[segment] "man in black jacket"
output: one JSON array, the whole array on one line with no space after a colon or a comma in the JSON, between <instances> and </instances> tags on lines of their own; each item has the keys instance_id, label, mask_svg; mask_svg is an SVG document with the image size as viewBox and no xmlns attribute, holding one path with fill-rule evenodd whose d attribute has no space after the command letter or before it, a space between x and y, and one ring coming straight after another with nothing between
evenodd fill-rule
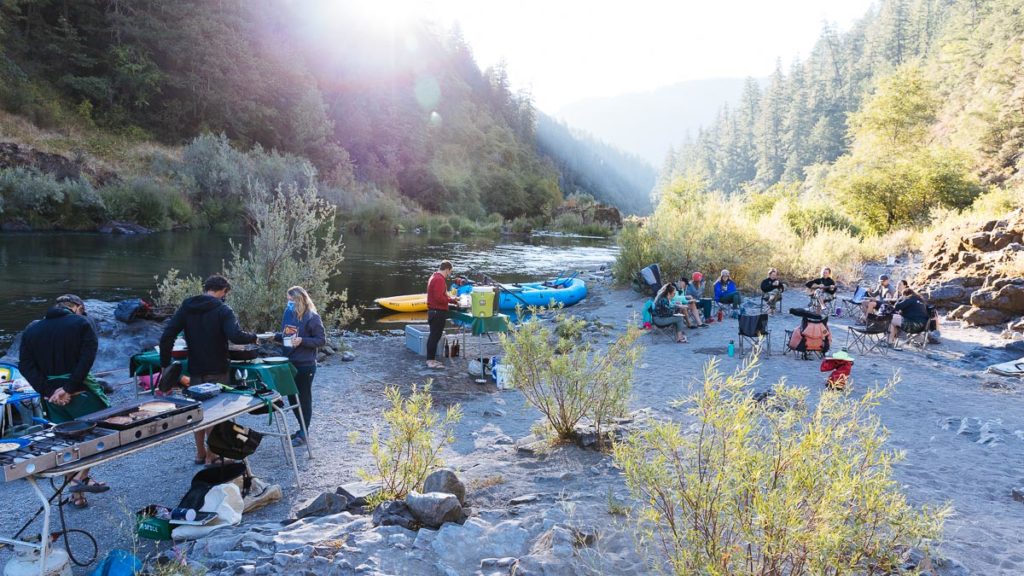
<instances>
[{"instance_id":1,"label":"man in black jacket","mask_svg":"<svg viewBox=\"0 0 1024 576\"><path fill-rule=\"evenodd\" d=\"M229 370L228 343L251 344L257 341L256 335L242 330L232 309L223 301L232 288L225 276L213 275L206 279L203 286L204 294L186 299L169 321L160 339L160 354L161 366L166 367L170 364L173 345L178 334L183 331L188 350L190 380L196 383L213 382L229 384ZM195 435L197 446L196 464L210 463L205 447L206 431L197 431Z\"/></svg>"},{"instance_id":2,"label":"man in black jacket","mask_svg":"<svg viewBox=\"0 0 1024 576\"><path fill-rule=\"evenodd\" d=\"M95 360L98 347L98 339L91 323L85 318L86 309L83 301L77 295L67 294L59 297L43 318L30 324L23 333L19 355L19 370L41 397L49 420L57 423L69 421L106 408L110 405L105 394L94 377L89 373ZM80 508L88 505L82 492L100 492L108 490L108 485L89 479L89 470L84 470L71 482L72 504Z\"/></svg>"}]
</instances>

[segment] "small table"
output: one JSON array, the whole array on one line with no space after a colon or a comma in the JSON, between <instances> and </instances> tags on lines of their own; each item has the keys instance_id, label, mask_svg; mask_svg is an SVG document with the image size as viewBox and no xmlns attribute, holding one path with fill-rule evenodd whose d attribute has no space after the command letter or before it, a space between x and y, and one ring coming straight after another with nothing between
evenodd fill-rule
<instances>
[{"instance_id":1,"label":"small table","mask_svg":"<svg viewBox=\"0 0 1024 576\"><path fill-rule=\"evenodd\" d=\"M509 316L500 313L490 317L476 317L466 312L453 310L449 312L449 318L459 327L459 337L461 337L463 354L467 364L474 358L484 357L485 346L492 346L500 343L491 339L491 334L508 332L509 326ZM468 334L475 337L476 354L470 354ZM483 340L482 336L486 336L486 341Z\"/></svg>"}]
</instances>

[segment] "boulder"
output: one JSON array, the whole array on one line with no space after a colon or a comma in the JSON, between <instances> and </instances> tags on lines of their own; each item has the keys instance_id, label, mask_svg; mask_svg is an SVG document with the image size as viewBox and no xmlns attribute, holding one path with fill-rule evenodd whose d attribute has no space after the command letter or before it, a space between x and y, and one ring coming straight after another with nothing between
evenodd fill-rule
<instances>
[{"instance_id":1,"label":"boulder","mask_svg":"<svg viewBox=\"0 0 1024 576\"><path fill-rule=\"evenodd\" d=\"M963 315L963 320L969 324L976 326L991 326L1005 323L1009 320L1010 315L1000 310L992 308L973 308Z\"/></svg>"},{"instance_id":2,"label":"boulder","mask_svg":"<svg viewBox=\"0 0 1024 576\"><path fill-rule=\"evenodd\" d=\"M983 251L987 251L991 243L990 234L987 232L980 232L982 233L977 233L964 237L964 243L968 246L976 250Z\"/></svg>"},{"instance_id":3,"label":"boulder","mask_svg":"<svg viewBox=\"0 0 1024 576\"><path fill-rule=\"evenodd\" d=\"M367 500L381 491L381 486L379 483L359 482L355 482L339 486L334 493L343 496L349 500L349 509L360 508L367 505Z\"/></svg>"},{"instance_id":4,"label":"boulder","mask_svg":"<svg viewBox=\"0 0 1024 576\"><path fill-rule=\"evenodd\" d=\"M963 302L969 297L969 293L962 285L948 283L936 286L925 291L925 298L933 305L940 306Z\"/></svg>"},{"instance_id":5,"label":"boulder","mask_svg":"<svg viewBox=\"0 0 1024 576\"><path fill-rule=\"evenodd\" d=\"M956 308L948 313L946 317L949 320L958 320L962 319L965 314L969 311L973 309L973 307L969 305L961 305Z\"/></svg>"},{"instance_id":6,"label":"boulder","mask_svg":"<svg viewBox=\"0 0 1024 576\"><path fill-rule=\"evenodd\" d=\"M976 307L981 308L996 309L1014 315L1024 314L1024 285L1015 284L1006 284L997 290L993 288L984 289L974 292L971 296L971 304Z\"/></svg>"},{"instance_id":7,"label":"boulder","mask_svg":"<svg viewBox=\"0 0 1024 576\"><path fill-rule=\"evenodd\" d=\"M399 526L414 531L417 527L417 521L406 502L402 501L393 500L381 503L374 511L372 517L373 524L376 526Z\"/></svg>"},{"instance_id":8,"label":"boulder","mask_svg":"<svg viewBox=\"0 0 1024 576\"><path fill-rule=\"evenodd\" d=\"M437 492L455 495L461 505L465 505L465 499L466 489L464 484L453 471L446 469L441 469L432 473L425 479L423 487L425 493Z\"/></svg>"},{"instance_id":9,"label":"boulder","mask_svg":"<svg viewBox=\"0 0 1024 576\"><path fill-rule=\"evenodd\" d=\"M428 492L424 494L417 492L410 492L405 498L405 502L413 516L424 526L428 528L437 528L448 522L459 522L463 521L462 512L462 506L455 495L442 492Z\"/></svg>"},{"instance_id":10,"label":"boulder","mask_svg":"<svg viewBox=\"0 0 1024 576\"><path fill-rule=\"evenodd\" d=\"M297 518L315 517L333 515L345 511L350 505L349 499L342 495L324 492L319 495L305 504L296 514Z\"/></svg>"}]
</instances>

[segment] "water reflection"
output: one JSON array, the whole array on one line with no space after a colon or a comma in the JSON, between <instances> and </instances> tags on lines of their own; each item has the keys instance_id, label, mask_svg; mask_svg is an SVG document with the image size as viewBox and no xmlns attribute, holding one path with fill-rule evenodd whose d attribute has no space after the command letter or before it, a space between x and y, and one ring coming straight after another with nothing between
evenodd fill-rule
<instances>
[{"instance_id":1,"label":"water reflection","mask_svg":"<svg viewBox=\"0 0 1024 576\"><path fill-rule=\"evenodd\" d=\"M221 270L230 253L229 239L244 242L246 238L203 231L161 233L137 237L93 234L0 234L0 258L4 273L0 275L0 339L21 330L30 320L40 317L56 296L72 291L86 298L114 300L150 295L155 286L154 276L163 275L170 268L178 268L182 274L204 276ZM454 240L410 234L397 237L355 236L345 237L346 251L340 274L331 281L333 290L348 290L349 302L363 308L372 306L377 297L425 292L426 280L442 258L453 260L458 274L478 270L506 282L535 280L569 270L609 263L615 255L614 241L601 239L533 238L519 240L478 238ZM389 312L373 309L365 312L361 328L400 328L404 320L388 318Z\"/></svg>"}]
</instances>

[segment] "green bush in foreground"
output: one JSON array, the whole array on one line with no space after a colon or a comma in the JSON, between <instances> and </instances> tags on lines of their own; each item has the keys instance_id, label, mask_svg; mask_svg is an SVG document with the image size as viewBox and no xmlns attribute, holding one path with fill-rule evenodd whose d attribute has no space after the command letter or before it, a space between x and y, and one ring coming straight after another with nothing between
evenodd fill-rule
<instances>
[{"instance_id":1,"label":"green bush in foreground","mask_svg":"<svg viewBox=\"0 0 1024 576\"><path fill-rule=\"evenodd\" d=\"M879 575L894 571L909 548L925 545L939 536L948 507L910 507L892 475L892 466L902 455L884 448L887 433L871 410L896 386L896 379L856 400L840 393L823 394L813 411L807 408L807 390L778 383L769 399L759 403L750 396L756 377L756 360L729 376L723 376L713 360L705 369L703 387L683 403L697 422L688 429L677 423L661 423L615 447L615 459L625 473L628 486L640 503L637 518L641 539L661 554L654 563L676 575L785 576L858 574Z\"/></svg>"},{"instance_id":2,"label":"green bush in foreground","mask_svg":"<svg viewBox=\"0 0 1024 576\"><path fill-rule=\"evenodd\" d=\"M636 342L640 332L634 326L601 351L580 339L582 328L579 322L559 317L554 331L537 318L523 322L509 335L502 335L501 340L504 353L503 362L511 367L511 379L529 403L541 412L559 439L566 440L574 437L576 424L585 418L592 420L601 439L602 424L626 411L641 348Z\"/></svg>"},{"instance_id":3,"label":"green bush in foreground","mask_svg":"<svg viewBox=\"0 0 1024 576\"><path fill-rule=\"evenodd\" d=\"M442 416L434 410L429 380L421 389L414 385L408 397L403 398L398 387L386 387L385 394L391 407L383 412L383 418L389 430L388 437L382 438L378 429L374 428L370 449L375 468L371 473L361 469L357 472L364 481L381 482L382 489L369 504L374 505L384 501L404 498L410 491L421 487L424 480L435 469L444 465L439 453L444 445L454 442L453 427L462 417L461 405L450 406Z\"/></svg>"}]
</instances>

